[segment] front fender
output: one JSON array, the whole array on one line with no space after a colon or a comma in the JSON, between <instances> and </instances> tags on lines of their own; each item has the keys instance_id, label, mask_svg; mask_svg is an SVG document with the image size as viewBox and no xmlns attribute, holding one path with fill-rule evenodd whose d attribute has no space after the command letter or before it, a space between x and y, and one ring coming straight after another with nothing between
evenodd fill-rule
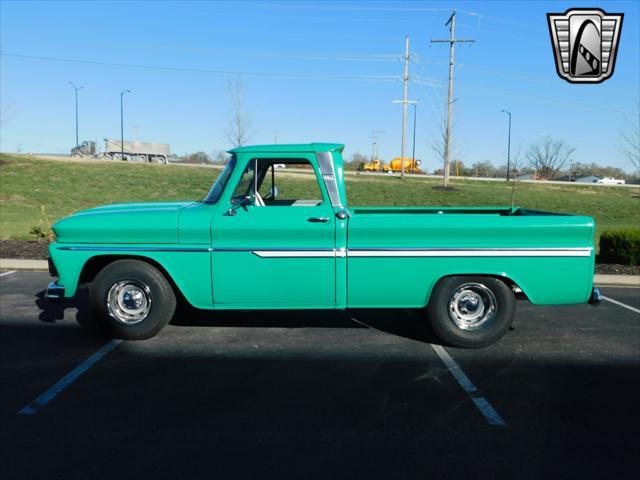
<instances>
[{"instance_id":1,"label":"front fender","mask_svg":"<svg viewBox=\"0 0 640 480\"><path fill-rule=\"evenodd\" d=\"M126 245L76 245L53 242L49 247L49 252L59 276L58 284L65 288L65 297L69 298L75 295L83 270L90 260L107 256L113 259L134 258L149 261L158 265L164 270L178 290L191 305L197 308L207 309L212 308L213 304L211 278L211 253L208 247L200 245L195 246L181 245L162 246Z\"/></svg>"}]
</instances>

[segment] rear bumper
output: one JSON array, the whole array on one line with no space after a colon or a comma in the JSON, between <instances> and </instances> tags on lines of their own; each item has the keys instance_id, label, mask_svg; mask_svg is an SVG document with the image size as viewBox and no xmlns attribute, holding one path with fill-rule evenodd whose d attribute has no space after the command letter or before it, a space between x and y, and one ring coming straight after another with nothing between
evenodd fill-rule
<instances>
[{"instance_id":1,"label":"rear bumper","mask_svg":"<svg viewBox=\"0 0 640 480\"><path fill-rule=\"evenodd\" d=\"M51 282L48 286L46 292L45 297L48 301L56 303L64 301L65 291L65 287L60 285L55 282Z\"/></svg>"},{"instance_id":2,"label":"rear bumper","mask_svg":"<svg viewBox=\"0 0 640 480\"><path fill-rule=\"evenodd\" d=\"M602 299L602 296L599 289L597 287L593 287L592 292L588 301L588 303L594 306L595 306L599 305Z\"/></svg>"}]
</instances>

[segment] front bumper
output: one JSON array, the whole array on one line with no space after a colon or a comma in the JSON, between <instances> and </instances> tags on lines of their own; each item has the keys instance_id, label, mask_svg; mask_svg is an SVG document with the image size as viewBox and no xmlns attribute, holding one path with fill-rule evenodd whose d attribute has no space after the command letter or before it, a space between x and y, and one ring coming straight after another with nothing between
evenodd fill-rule
<instances>
[{"instance_id":1,"label":"front bumper","mask_svg":"<svg viewBox=\"0 0 640 480\"><path fill-rule=\"evenodd\" d=\"M48 286L46 291L45 298L49 301L56 303L64 301L65 291L65 287L60 285L55 282L51 282Z\"/></svg>"},{"instance_id":2,"label":"front bumper","mask_svg":"<svg viewBox=\"0 0 640 480\"><path fill-rule=\"evenodd\" d=\"M48 257L47 259L48 263L48 267L49 273L51 276L56 277L58 276L58 273L54 263L51 257Z\"/></svg>"}]
</instances>

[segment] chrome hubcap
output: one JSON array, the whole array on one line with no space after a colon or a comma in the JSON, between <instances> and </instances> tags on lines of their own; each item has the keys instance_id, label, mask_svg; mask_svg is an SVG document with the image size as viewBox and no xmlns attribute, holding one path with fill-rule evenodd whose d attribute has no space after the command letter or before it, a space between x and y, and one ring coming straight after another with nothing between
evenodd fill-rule
<instances>
[{"instance_id":1,"label":"chrome hubcap","mask_svg":"<svg viewBox=\"0 0 640 480\"><path fill-rule=\"evenodd\" d=\"M496 313L497 304L495 296L492 291L483 284L475 283L470 283L460 286L453 294L449 303L449 315L452 321L461 329L470 331L479 329L485 326L492 321Z\"/></svg>"},{"instance_id":2,"label":"chrome hubcap","mask_svg":"<svg viewBox=\"0 0 640 480\"><path fill-rule=\"evenodd\" d=\"M142 322L149 314L151 307L151 293L149 287L143 283L135 280L124 280L114 284L110 289L107 295L107 304L109 315L117 321L127 325L132 325Z\"/></svg>"}]
</instances>

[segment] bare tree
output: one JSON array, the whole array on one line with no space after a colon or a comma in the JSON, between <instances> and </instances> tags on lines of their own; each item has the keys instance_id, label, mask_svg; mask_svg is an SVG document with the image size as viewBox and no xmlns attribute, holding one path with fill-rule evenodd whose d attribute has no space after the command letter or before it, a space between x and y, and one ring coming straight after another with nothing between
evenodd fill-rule
<instances>
[{"instance_id":1,"label":"bare tree","mask_svg":"<svg viewBox=\"0 0 640 480\"><path fill-rule=\"evenodd\" d=\"M240 76L227 79L227 89L230 96L231 106L230 126L226 134L228 141L235 147L239 147L245 145L250 135L249 131L250 121L244 110L243 105L244 82Z\"/></svg>"},{"instance_id":2,"label":"bare tree","mask_svg":"<svg viewBox=\"0 0 640 480\"><path fill-rule=\"evenodd\" d=\"M367 156L357 151L353 153L348 161L345 161L344 167L348 170L358 170L360 166L368 162L368 158Z\"/></svg>"},{"instance_id":3,"label":"bare tree","mask_svg":"<svg viewBox=\"0 0 640 480\"><path fill-rule=\"evenodd\" d=\"M518 176L520 172L522 164L522 157L521 153L522 151L522 147L520 144L515 154L511 160L511 171L513 172L513 176L511 184L511 208L513 209L515 205L516 189L516 184L518 181Z\"/></svg>"},{"instance_id":4,"label":"bare tree","mask_svg":"<svg viewBox=\"0 0 640 480\"><path fill-rule=\"evenodd\" d=\"M0 113L0 127L4 128L14 118L16 114L13 104L9 103L2 106Z\"/></svg>"},{"instance_id":5,"label":"bare tree","mask_svg":"<svg viewBox=\"0 0 640 480\"><path fill-rule=\"evenodd\" d=\"M217 164L222 165L226 164L229 158L229 154L226 151L222 150L214 150L210 155L213 164Z\"/></svg>"},{"instance_id":6,"label":"bare tree","mask_svg":"<svg viewBox=\"0 0 640 480\"><path fill-rule=\"evenodd\" d=\"M445 148L447 137L447 126L446 109L445 107L438 131L434 136L431 145L431 149L436 153L437 157L442 163L443 167L442 171L444 176L445 169L450 169L451 165L445 165ZM460 158L460 152L455 141L455 136L452 135L449 141L449 159ZM451 132L455 129L457 122L457 117L454 111L452 117ZM443 97L441 102L446 103Z\"/></svg>"},{"instance_id":7,"label":"bare tree","mask_svg":"<svg viewBox=\"0 0 640 480\"><path fill-rule=\"evenodd\" d=\"M557 174L570 160L571 155L576 149L570 146L560 139L556 140L548 136L531 145L527 151L526 156L530 164L536 171L539 175L545 179L553 179Z\"/></svg>"},{"instance_id":8,"label":"bare tree","mask_svg":"<svg viewBox=\"0 0 640 480\"><path fill-rule=\"evenodd\" d=\"M350 159L348 163L353 163L358 164L363 162L367 162L368 158L367 156L356 151L352 154Z\"/></svg>"},{"instance_id":9,"label":"bare tree","mask_svg":"<svg viewBox=\"0 0 640 480\"><path fill-rule=\"evenodd\" d=\"M620 131L621 141L619 147L620 151L628 161L630 161L640 176L640 101L636 100L636 107L637 113L630 115L626 117L626 124L623 130Z\"/></svg>"},{"instance_id":10,"label":"bare tree","mask_svg":"<svg viewBox=\"0 0 640 480\"><path fill-rule=\"evenodd\" d=\"M431 148L441 162L444 167L445 155L446 131L446 120L440 123L439 129L436 135L434 135L431 145Z\"/></svg>"}]
</instances>

